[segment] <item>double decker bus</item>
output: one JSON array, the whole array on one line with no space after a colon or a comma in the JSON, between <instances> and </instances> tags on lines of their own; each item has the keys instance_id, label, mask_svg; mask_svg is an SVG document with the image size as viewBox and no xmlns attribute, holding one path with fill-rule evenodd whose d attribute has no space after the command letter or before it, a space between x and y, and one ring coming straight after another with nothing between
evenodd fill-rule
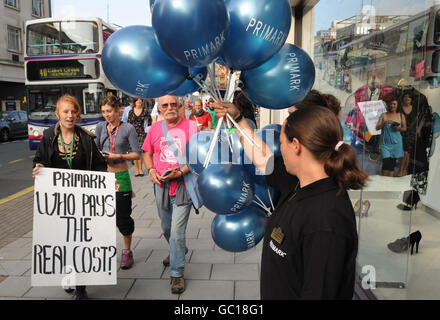
<instances>
[{"instance_id":1,"label":"double decker bus","mask_svg":"<svg viewBox=\"0 0 440 320\"><path fill-rule=\"evenodd\" d=\"M118 91L105 76L101 62L101 56L104 44L107 39L117 29L105 23L99 18L90 18L66 20L54 18L26 21L26 48L24 60L25 66L25 82L27 102L29 146L31 150L35 150L42 138L44 130L58 121L54 113L57 99L64 94L69 94L76 97L81 107L81 120L78 124L93 132L97 123L103 120L99 107L99 101L105 95L117 95Z\"/></svg>"}]
</instances>

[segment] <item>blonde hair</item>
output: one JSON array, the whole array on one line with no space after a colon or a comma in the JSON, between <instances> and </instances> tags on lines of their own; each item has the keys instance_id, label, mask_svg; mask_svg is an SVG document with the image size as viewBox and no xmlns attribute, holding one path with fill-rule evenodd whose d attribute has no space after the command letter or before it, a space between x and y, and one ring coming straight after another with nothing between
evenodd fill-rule
<instances>
[{"instance_id":1,"label":"blonde hair","mask_svg":"<svg viewBox=\"0 0 440 320\"><path fill-rule=\"evenodd\" d=\"M61 102L65 102L69 103L73 106L76 111L77 115L77 120L81 121L81 108L79 104L77 99L73 96L68 94L65 94L59 98L56 105L55 114L59 117L60 106Z\"/></svg>"}]
</instances>

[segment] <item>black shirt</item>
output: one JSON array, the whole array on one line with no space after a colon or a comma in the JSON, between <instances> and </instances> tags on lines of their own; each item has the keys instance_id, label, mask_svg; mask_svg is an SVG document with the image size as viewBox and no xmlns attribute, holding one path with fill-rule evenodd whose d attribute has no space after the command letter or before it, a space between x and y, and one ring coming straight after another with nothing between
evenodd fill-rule
<instances>
[{"instance_id":1,"label":"black shirt","mask_svg":"<svg viewBox=\"0 0 440 320\"><path fill-rule=\"evenodd\" d=\"M275 169L271 177L267 178L267 183L281 191L281 196L275 211L268 219L264 238L261 268L261 299L352 299L354 291L355 267L358 243L354 210L346 191L338 195L338 186L332 178L327 178L320 180L301 188L294 192L298 179L283 171L284 166L280 167L278 158L275 162ZM278 179L273 179L277 171L280 175Z\"/></svg>"}]
</instances>

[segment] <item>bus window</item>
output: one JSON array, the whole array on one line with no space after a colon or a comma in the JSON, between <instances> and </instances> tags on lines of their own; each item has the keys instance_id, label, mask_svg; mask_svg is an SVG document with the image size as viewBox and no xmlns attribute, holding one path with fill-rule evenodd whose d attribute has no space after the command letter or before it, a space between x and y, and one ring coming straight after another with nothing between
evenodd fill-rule
<instances>
[{"instance_id":1,"label":"bus window","mask_svg":"<svg viewBox=\"0 0 440 320\"><path fill-rule=\"evenodd\" d=\"M97 24L93 22L79 21L72 21L66 22L62 21L61 24L61 43L62 49L64 54L69 53L97 53L99 49L99 45L98 28Z\"/></svg>"},{"instance_id":2,"label":"bus window","mask_svg":"<svg viewBox=\"0 0 440 320\"><path fill-rule=\"evenodd\" d=\"M440 51L435 51L437 52L434 52L432 60L432 72L435 73L439 73L440 71Z\"/></svg>"},{"instance_id":3,"label":"bus window","mask_svg":"<svg viewBox=\"0 0 440 320\"><path fill-rule=\"evenodd\" d=\"M434 36L434 40L435 44L440 44L440 10L438 10L436 14L435 21Z\"/></svg>"},{"instance_id":4,"label":"bus window","mask_svg":"<svg viewBox=\"0 0 440 320\"><path fill-rule=\"evenodd\" d=\"M29 25L27 29L27 46L26 50L28 56L56 55L61 53L60 45L59 40L59 23L44 23L40 24Z\"/></svg>"},{"instance_id":5,"label":"bus window","mask_svg":"<svg viewBox=\"0 0 440 320\"><path fill-rule=\"evenodd\" d=\"M29 99L28 104L28 118L31 120L56 120L56 117L54 113L56 105L57 100L61 95L61 90L52 88L46 88L42 88L34 89L29 89L28 94Z\"/></svg>"},{"instance_id":6,"label":"bus window","mask_svg":"<svg viewBox=\"0 0 440 320\"><path fill-rule=\"evenodd\" d=\"M70 85L65 87L65 92L76 97L81 106L82 113L81 117L84 119L91 118L96 118L101 116L101 112L99 106L100 101L104 95L104 85L95 83L86 84Z\"/></svg>"}]
</instances>

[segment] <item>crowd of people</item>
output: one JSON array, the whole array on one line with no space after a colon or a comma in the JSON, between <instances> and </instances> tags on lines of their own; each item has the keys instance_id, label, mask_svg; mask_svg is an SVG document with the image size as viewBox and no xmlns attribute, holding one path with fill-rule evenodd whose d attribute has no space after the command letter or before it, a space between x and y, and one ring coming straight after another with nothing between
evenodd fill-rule
<instances>
[{"instance_id":1,"label":"crowd of people","mask_svg":"<svg viewBox=\"0 0 440 320\"><path fill-rule=\"evenodd\" d=\"M186 229L193 202L186 178L190 171L188 165L182 161L183 149L190 137L200 131L215 129L218 119L229 113L243 130L258 143L251 144L237 131L244 151L258 169L266 175L267 184L282 194L266 224L261 265L261 299L352 299L354 290L355 262L358 248L355 214L346 190L359 190L365 185L368 174L360 169L356 153L350 145L344 142L337 99L330 95L324 95L315 90L301 103L290 108L281 130L281 156L275 157L255 131L255 120L249 112L243 95L238 95L231 104L208 100L204 111L202 100L180 102L178 97L167 95L156 100L157 115L149 111L142 99L133 99L130 108L125 108L121 119L121 100L115 96L106 96L99 105L105 121L97 125L95 135L76 125L82 111L74 97L66 95L58 99L56 112L59 122L46 131L35 156L33 176L37 175L40 167L106 171L115 173L117 186L116 199L116 224L124 240L120 269L131 269L135 260L130 246L135 226L131 216L133 192L128 168L130 160L135 163L137 177L143 174L143 163L152 182L163 234L169 245L169 256L162 261L164 266L170 266L171 292L177 295L185 290L184 278L186 246ZM76 298L87 299L86 286L76 287Z\"/></svg>"}]
</instances>

